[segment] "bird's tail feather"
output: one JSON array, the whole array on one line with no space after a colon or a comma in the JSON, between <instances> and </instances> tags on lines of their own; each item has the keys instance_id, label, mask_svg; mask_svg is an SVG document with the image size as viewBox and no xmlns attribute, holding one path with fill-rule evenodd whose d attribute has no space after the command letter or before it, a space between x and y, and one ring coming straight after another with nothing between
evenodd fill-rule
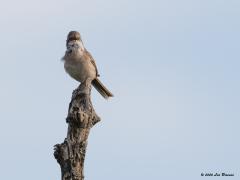
<instances>
[{"instance_id":1,"label":"bird's tail feather","mask_svg":"<svg viewBox=\"0 0 240 180\"><path fill-rule=\"evenodd\" d=\"M113 95L101 82L98 78L97 78L93 80L92 83L92 84L99 93L106 99L110 98L108 97L113 97Z\"/></svg>"}]
</instances>

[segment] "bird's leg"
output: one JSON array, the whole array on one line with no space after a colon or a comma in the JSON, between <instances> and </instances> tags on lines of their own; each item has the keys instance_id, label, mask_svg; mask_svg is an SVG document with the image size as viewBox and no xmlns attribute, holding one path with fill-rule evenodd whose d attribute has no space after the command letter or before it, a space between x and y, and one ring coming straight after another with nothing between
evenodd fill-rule
<instances>
[{"instance_id":1,"label":"bird's leg","mask_svg":"<svg viewBox=\"0 0 240 180\"><path fill-rule=\"evenodd\" d=\"M76 90L74 90L73 94L85 94L90 95L91 89L92 78L87 78L85 81L80 84Z\"/></svg>"},{"instance_id":2,"label":"bird's leg","mask_svg":"<svg viewBox=\"0 0 240 180\"><path fill-rule=\"evenodd\" d=\"M90 78L87 78L85 82L86 83L86 87L89 89L89 93L90 92L92 80L94 79Z\"/></svg>"}]
</instances>

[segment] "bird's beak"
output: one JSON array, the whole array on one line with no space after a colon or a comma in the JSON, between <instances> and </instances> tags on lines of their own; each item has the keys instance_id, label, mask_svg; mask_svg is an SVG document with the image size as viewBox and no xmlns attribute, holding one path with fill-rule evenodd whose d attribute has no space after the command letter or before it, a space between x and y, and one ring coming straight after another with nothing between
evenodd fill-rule
<instances>
[{"instance_id":1,"label":"bird's beak","mask_svg":"<svg viewBox=\"0 0 240 180\"><path fill-rule=\"evenodd\" d=\"M70 53L68 54L72 53L72 49L67 49L67 53Z\"/></svg>"}]
</instances>

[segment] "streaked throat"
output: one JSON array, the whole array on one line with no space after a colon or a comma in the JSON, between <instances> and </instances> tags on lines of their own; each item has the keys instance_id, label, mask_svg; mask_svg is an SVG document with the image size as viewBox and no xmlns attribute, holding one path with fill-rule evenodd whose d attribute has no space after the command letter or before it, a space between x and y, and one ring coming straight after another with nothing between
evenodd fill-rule
<instances>
[{"instance_id":1,"label":"streaked throat","mask_svg":"<svg viewBox=\"0 0 240 180\"><path fill-rule=\"evenodd\" d=\"M83 52L85 49L84 45L83 45L82 41L76 40L74 40L67 43L67 52L71 53L73 51Z\"/></svg>"}]
</instances>

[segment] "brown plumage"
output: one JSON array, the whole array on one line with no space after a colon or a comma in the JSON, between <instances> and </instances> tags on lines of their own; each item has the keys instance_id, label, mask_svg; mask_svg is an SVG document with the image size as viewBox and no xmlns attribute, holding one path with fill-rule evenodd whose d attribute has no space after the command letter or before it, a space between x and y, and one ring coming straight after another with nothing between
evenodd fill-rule
<instances>
[{"instance_id":1,"label":"brown plumage","mask_svg":"<svg viewBox=\"0 0 240 180\"><path fill-rule=\"evenodd\" d=\"M113 95L101 82L98 78L95 78L92 82L92 84L97 91L106 99L110 98L108 97L113 97Z\"/></svg>"},{"instance_id":2,"label":"brown plumage","mask_svg":"<svg viewBox=\"0 0 240 180\"><path fill-rule=\"evenodd\" d=\"M67 73L73 78L78 81L82 83L90 79L92 84L98 92L106 99L110 98L108 97L113 97L113 95L103 84L98 78L99 76L97 67L95 61L91 55L85 48L83 45L80 34L76 31L72 31L68 34L67 41L67 50L64 57L63 56L64 63L64 67Z\"/></svg>"}]
</instances>

